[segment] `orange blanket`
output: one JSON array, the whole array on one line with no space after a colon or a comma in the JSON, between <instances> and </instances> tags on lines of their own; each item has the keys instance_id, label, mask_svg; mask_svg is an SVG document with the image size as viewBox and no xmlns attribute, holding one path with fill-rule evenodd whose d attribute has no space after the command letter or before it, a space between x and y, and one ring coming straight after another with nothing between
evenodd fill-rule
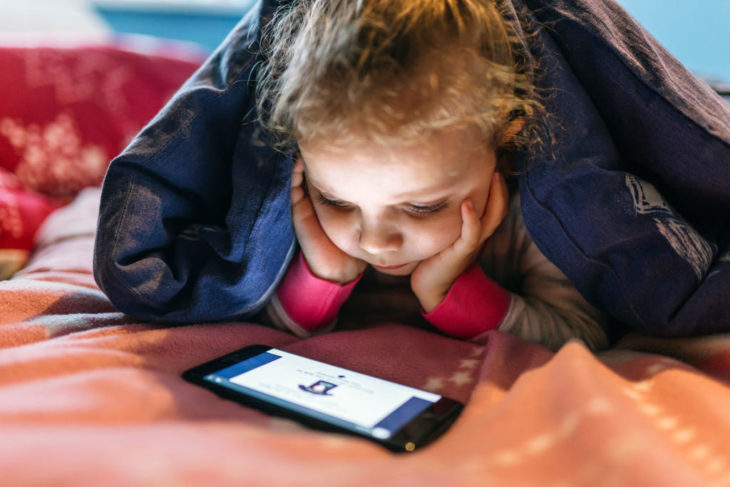
<instances>
[{"instance_id":1,"label":"orange blanket","mask_svg":"<svg viewBox=\"0 0 730 487\"><path fill-rule=\"evenodd\" d=\"M96 286L91 275L91 252L99 192L87 189L72 205L54 213L42 228L34 258L17 277L0 283L0 484L11 486L221 485L310 486L336 485L453 486L486 485L531 486L730 486L730 335L673 340L628 336L607 352L594 355L576 341L556 353L495 331L485 347L390 322L301 340L277 330L250 323L223 323L173 327L138 323L115 310ZM412 454L394 454L363 439L313 431L225 400L180 378L183 370L252 343L263 343L466 401L463 414L445 435L432 445Z\"/></svg>"}]
</instances>

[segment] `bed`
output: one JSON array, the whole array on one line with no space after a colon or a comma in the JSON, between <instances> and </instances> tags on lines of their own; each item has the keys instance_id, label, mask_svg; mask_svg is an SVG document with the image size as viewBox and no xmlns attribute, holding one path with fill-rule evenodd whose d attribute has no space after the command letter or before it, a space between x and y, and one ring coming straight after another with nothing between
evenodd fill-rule
<instances>
[{"instance_id":1,"label":"bed","mask_svg":"<svg viewBox=\"0 0 730 487\"><path fill-rule=\"evenodd\" d=\"M24 96L4 97L0 118L37 131L51 123L74 121L79 140L77 151L64 159L59 151L46 150L45 166L23 171L29 157L26 146L13 145L7 133L0 138L2 231L0 255L13 276L0 282L0 469L3 486L239 485L296 486L347 485L459 486L464 485L557 486L730 486L730 333L716 333L693 337L655 337L630 332L617 339L609 350L593 354L579 341L570 342L556 352L496 331L481 345L400 323L376 323L304 339L252 322L233 320L174 325L138 320L119 311L99 288L92 273L103 164L78 165L92 148L112 157L197 67L201 59L175 52L140 53L125 46L26 46L0 49L6 65L12 57L23 74L43 54L57 60L55 73ZM185 369L257 342L459 399L467 405L459 418L436 443L410 454L394 454L364 439L306 429L289 420L273 417L222 399L180 378ZM104 87L119 86L83 59L129 68L134 104L101 103ZM79 69L90 82L85 98L59 88L67 68ZM68 94L62 103L41 97ZM27 109L35 100L43 109ZM10 214L21 224L10 227ZM52 170L64 160L64 171Z\"/></svg>"},{"instance_id":2,"label":"bed","mask_svg":"<svg viewBox=\"0 0 730 487\"><path fill-rule=\"evenodd\" d=\"M484 347L397 323L382 323L301 340L283 332L253 323L231 322L168 326L138 322L117 311L94 283L91 266L99 189L87 188L72 203L52 213L40 228L31 260L12 279L0 282L0 422L3 434L0 457L4 485L40 486L153 485L400 485L693 486L730 486L730 335L667 339L628 335L606 352L594 354L576 341L555 352L494 331ZM219 398L179 377L185 369L253 343L262 343L456 398L467 403L464 412L444 436L430 446L411 454L394 454L366 440L330 433L316 432Z\"/></svg>"}]
</instances>

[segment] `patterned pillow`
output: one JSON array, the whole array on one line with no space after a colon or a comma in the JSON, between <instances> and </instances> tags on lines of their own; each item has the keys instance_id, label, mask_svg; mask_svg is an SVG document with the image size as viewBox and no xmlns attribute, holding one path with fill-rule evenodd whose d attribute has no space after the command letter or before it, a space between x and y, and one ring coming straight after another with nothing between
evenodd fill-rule
<instances>
[{"instance_id":1,"label":"patterned pillow","mask_svg":"<svg viewBox=\"0 0 730 487\"><path fill-rule=\"evenodd\" d=\"M33 245L33 239L37 229L43 221L58 205L44 195L24 189L19 179L11 173L0 168L0 279L8 278L23 266Z\"/></svg>"},{"instance_id":2,"label":"patterned pillow","mask_svg":"<svg viewBox=\"0 0 730 487\"><path fill-rule=\"evenodd\" d=\"M150 50L143 52L118 45L73 45L55 46L31 45L0 39L0 172L0 279L8 278L24 265L32 248L35 232L51 211L72 199L82 188L100 185L109 162L157 112L165 102L202 62L200 52Z\"/></svg>"},{"instance_id":3,"label":"patterned pillow","mask_svg":"<svg viewBox=\"0 0 730 487\"><path fill-rule=\"evenodd\" d=\"M74 45L63 47L4 45L0 43L0 167L14 173L27 188L57 199L68 200L84 187L100 184L108 163L155 114L163 104L192 73L202 60L199 56L180 57L153 53L142 53L111 45Z\"/></svg>"}]
</instances>

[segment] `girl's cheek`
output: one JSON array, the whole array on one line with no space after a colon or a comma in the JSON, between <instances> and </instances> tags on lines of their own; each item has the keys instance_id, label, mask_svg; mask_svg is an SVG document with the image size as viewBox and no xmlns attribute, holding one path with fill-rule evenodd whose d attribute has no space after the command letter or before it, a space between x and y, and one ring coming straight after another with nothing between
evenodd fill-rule
<instances>
[{"instance_id":1,"label":"girl's cheek","mask_svg":"<svg viewBox=\"0 0 730 487\"><path fill-rule=\"evenodd\" d=\"M316 211L318 219L322 228L327 236L337 247L346 252L354 238L356 231L354 219L350 213L332 209L319 207Z\"/></svg>"},{"instance_id":2,"label":"girl's cheek","mask_svg":"<svg viewBox=\"0 0 730 487\"><path fill-rule=\"evenodd\" d=\"M435 254L449 247L460 236L462 223L460 213L452 210L438 217L434 216L420 221L420 224L410 229L411 237L411 241L418 242L419 247L426 253Z\"/></svg>"}]
</instances>

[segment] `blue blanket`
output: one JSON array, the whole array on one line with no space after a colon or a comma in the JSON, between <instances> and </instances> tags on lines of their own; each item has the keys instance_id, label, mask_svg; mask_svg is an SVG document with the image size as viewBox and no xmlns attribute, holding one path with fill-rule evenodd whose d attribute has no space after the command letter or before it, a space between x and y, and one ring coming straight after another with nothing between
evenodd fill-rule
<instances>
[{"instance_id":1,"label":"blue blanket","mask_svg":"<svg viewBox=\"0 0 730 487\"><path fill-rule=\"evenodd\" d=\"M557 123L556 144L549 153L518 154L519 187L525 224L537 245L572 281L588 300L605 311L618 325L653 334L674 335L730 331L730 106L691 75L614 2L599 0L513 0L513 14L544 25L530 48L541 69L537 84L550 93L546 105ZM255 124L252 74L257 65L260 30L276 6L275 1L261 0L160 113L111 164L104 182L95 253L95 278L117 308L142 320L181 323L247 318L259 311L275 288L293 254L296 245L289 212L290 158L252 142Z\"/></svg>"}]
</instances>

